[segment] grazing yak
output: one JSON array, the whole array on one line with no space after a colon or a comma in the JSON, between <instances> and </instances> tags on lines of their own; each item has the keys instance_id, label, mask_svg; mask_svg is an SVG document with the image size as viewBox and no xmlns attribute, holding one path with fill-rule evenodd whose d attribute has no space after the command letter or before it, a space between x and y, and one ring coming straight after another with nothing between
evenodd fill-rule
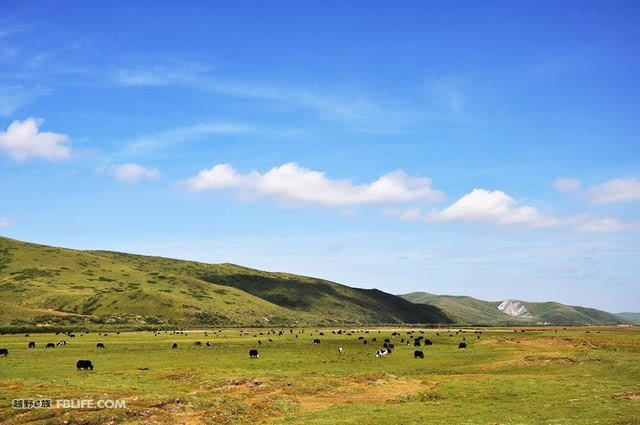
<instances>
[{"instance_id":1,"label":"grazing yak","mask_svg":"<svg viewBox=\"0 0 640 425\"><path fill-rule=\"evenodd\" d=\"M1 348L0 351L0 355L8 356L7 355L9 354L8 349L4 348Z\"/></svg>"},{"instance_id":2,"label":"grazing yak","mask_svg":"<svg viewBox=\"0 0 640 425\"><path fill-rule=\"evenodd\" d=\"M424 345L426 346L430 346L432 345L432 341L428 340L430 339L425 339L424 341Z\"/></svg>"},{"instance_id":3,"label":"grazing yak","mask_svg":"<svg viewBox=\"0 0 640 425\"><path fill-rule=\"evenodd\" d=\"M45 348L55 348L55 344L53 343L47 343Z\"/></svg>"},{"instance_id":4,"label":"grazing yak","mask_svg":"<svg viewBox=\"0 0 640 425\"><path fill-rule=\"evenodd\" d=\"M376 357L382 357L387 355L390 354L391 350L387 349L381 349L376 352Z\"/></svg>"},{"instance_id":5,"label":"grazing yak","mask_svg":"<svg viewBox=\"0 0 640 425\"><path fill-rule=\"evenodd\" d=\"M172 349L177 349L178 348L177 343L175 343L172 345Z\"/></svg>"},{"instance_id":6,"label":"grazing yak","mask_svg":"<svg viewBox=\"0 0 640 425\"><path fill-rule=\"evenodd\" d=\"M94 367L93 366L91 361L87 360L79 360L76 366L78 371L81 370L93 370Z\"/></svg>"},{"instance_id":7,"label":"grazing yak","mask_svg":"<svg viewBox=\"0 0 640 425\"><path fill-rule=\"evenodd\" d=\"M414 352L414 358L417 358L424 359L424 355L423 351L417 350L415 351Z\"/></svg>"},{"instance_id":8,"label":"grazing yak","mask_svg":"<svg viewBox=\"0 0 640 425\"><path fill-rule=\"evenodd\" d=\"M104 344L105 343L97 343L96 347L98 348L102 348L104 349L106 348Z\"/></svg>"},{"instance_id":9,"label":"grazing yak","mask_svg":"<svg viewBox=\"0 0 640 425\"><path fill-rule=\"evenodd\" d=\"M258 350L254 349L251 349L249 352L250 359L251 358L259 358L259 355Z\"/></svg>"},{"instance_id":10,"label":"grazing yak","mask_svg":"<svg viewBox=\"0 0 640 425\"><path fill-rule=\"evenodd\" d=\"M459 348L467 348L467 344L463 342L459 343L458 349Z\"/></svg>"},{"instance_id":11,"label":"grazing yak","mask_svg":"<svg viewBox=\"0 0 640 425\"><path fill-rule=\"evenodd\" d=\"M29 342L28 347L29 348L35 348L36 345L35 342L31 341L33 342Z\"/></svg>"},{"instance_id":12,"label":"grazing yak","mask_svg":"<svg viewBox=\"0 0 640 425\"><path fill-rule=\"evenodd\" d=\"M420 347L421 345L420 341L421 340L418 339L414 340L414 346L416 347Z\"/></svg>"},{"instance_id":13,"label":"grazing yak","mask_svg":"<svg viewBox=\"0 0 640 425\"><path fill-rule=\"evenodd\" d=\"M62 346L67 345L67 342L63 340L62 340L58 342L57 345L58 346Z\"/></svg>"},{"instance_id":14,"label":"grazing yak","mask_svg":"<svg viewBox=\"0 0 640 425\"><path fill-rule=\"evenodd\" d=\"M206 346L209 347L211 347L211 343L210 342L206 342Z\"/></svg>"},{"instance_id":15,"label":"grazing yak","mask_svg":"<svg viewBox=\"0 0 640 425\"><path fill-rule=\"evenodd\" d=\"M321 343L320 339L314 339L313 343L315 344L319 344Z\"/></svg>"},{"instance_id":16,"label":"grazing yak","mask_svg":"<svg viewBox=\"0 0 640 425\"><path fill-rule=\"evenodd\" d=\"M196 346L200 346L202 345L201 341L195 341L194 344Z\"/></svg>"}]
</instances>

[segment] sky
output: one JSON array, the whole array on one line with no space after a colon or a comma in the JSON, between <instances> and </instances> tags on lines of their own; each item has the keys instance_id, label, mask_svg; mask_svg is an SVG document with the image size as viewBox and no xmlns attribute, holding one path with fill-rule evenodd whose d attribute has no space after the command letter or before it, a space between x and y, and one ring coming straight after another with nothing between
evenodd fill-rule
<instances>
[{"instance_id":1,"label":"sky","mask_svg":"<svg viewBox=\"0 0 640 425\"><path fill-rule=\"evenodd\" d=\"M264 270L290 272L398 294L416 291L471 296L486 300L556 301L616 311L640 311L640 5L634 1L502 1L392 2L377 1L163 2L2 1L0 9L0 235L25 241L78 249L104 249L217 263L230 262Z\"/></svg>"}]
</instances>

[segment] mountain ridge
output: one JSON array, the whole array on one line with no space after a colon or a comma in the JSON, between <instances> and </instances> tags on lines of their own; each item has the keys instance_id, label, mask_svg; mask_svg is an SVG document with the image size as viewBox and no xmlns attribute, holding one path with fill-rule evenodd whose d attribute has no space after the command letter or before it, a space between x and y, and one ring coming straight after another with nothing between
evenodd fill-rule
<instances>
[{"instance_id":1,"label":"mountain ridge","mask_svg":"<svg viewBox=\"0 0 640 425\"><path fill-rule=\"evenodd\" d=\"M452 319L437 307L415 304L394 295L373 289L359 289L321 279L284 273L262 271L228 263L210 264L192 261L98 250L84 251L36 244L0 237L0 299L3 303L0 312L0 325L45 326L84 323L103 325L130 324L189 326L286 326L380 323L452 323Z\"/></svg>"},{"instance_id":2,"label":"mountain ridge","mask_svg":"<svg viewBox=\"0 0 640 425\"><path fill-rule=\"evenodd\" d=\"M416 303L424 303L437 306L448 312L459 324L486 325L538 325L542 324L555 325L620 325L631 324L627 320L614 314L592 308L577 306L571 306L552 301L546 302L535 302L519 301L530 313L532 317L519 317L510 315L499 310L500 305L507 301L516 301L518 300L486 301L467 296L437 295L424 292L415 292L398 296Z\"/></svg>"}]
</instances>

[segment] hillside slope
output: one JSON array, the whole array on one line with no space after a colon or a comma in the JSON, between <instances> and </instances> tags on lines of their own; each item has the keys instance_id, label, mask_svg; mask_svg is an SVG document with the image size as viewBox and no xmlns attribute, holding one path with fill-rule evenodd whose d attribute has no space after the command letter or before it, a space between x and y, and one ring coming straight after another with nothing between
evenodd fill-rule
<instances>
[{"instance_id":1,"label":"hillside slope","mask_svg":"<svg viewBox=\"0 0 640 425\"><path fill-rule=\"evenodd\" d=\"M616 315L635 324L639 324L640 326L640 313L630 312L624 312L620 313L616 313Z\"/></svg>"},{"instance_id":2,"label":"hillside slope","mask_svg":"<svg viewBox=\"0 0 640 425\"><path fill-rule=\"evenodd\" d=\"M209 264L165 258L101 251L81 251L38 245L0 237L0 324L8 325L91 323L111 324L126 323L157 324L175 324L196 326L217 325L289 325L354 323L450 323L451 319L438 308L426 305L417 305L396 296L379 291L358 289L323 280L283 273L270 273L230 264Z\"/></svg>"},{"instance_id":3,"label":"hillside slope","mask_svg":"<svg viewBox=\"0 0 640 425\"><path fill-rule=\"evenodd\" d=\"M596 309L574 306L570 306L555 302L523 302L533 317L529 318L514 317L502 312L498 308L502 301L485 301L466 296L437 295L421 292L415 292L399 296L414 303L422 303L437 306L450 314L458 323L465 324L488 325L502 325L546 323L554 325L609 325L628 324L629 322L622 318L610 313Z\"/></svg>"}]
</instances>

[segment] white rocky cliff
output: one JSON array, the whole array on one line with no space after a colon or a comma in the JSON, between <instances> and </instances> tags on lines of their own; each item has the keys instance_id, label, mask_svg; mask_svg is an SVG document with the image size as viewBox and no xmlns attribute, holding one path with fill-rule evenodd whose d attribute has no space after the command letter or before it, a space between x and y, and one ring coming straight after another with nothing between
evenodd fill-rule
<instances>
[{"instance_id":1,"label":"white rocky cliff","mask_svg":"<svg viewBox=\"0 0 640 425\"><path fill-rule=\"evenodd\" d=\"M504 300L498 307L499 310L506 314L517 317L526 318L532 318L533 316L527 308L521 301L515 300Z\"/></svg>"}]
</instances>

